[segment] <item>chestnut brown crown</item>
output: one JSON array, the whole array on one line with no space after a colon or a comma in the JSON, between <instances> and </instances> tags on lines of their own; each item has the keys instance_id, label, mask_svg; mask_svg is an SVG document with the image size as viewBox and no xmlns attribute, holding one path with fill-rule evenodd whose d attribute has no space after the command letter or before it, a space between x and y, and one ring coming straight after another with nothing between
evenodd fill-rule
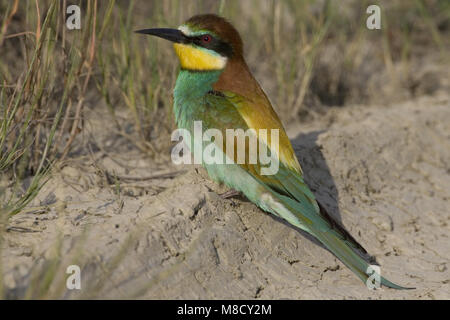
<instances>
[{"instance_id":1,"label":"chestnut brown crown","mask_svg":"<svg viewBox=\"0 0 450 320\"><path fill-rule=\"evenodd\" d=\"M233 56L237 56L242 57L243 53L243 43L238 31L236 29L231 23L224 18L214 14L202 14L200 15L196 15L187 20L185 23L192 31L208 31L214 34L231 47L233 52Z\"/></svg>"}]
</instances>

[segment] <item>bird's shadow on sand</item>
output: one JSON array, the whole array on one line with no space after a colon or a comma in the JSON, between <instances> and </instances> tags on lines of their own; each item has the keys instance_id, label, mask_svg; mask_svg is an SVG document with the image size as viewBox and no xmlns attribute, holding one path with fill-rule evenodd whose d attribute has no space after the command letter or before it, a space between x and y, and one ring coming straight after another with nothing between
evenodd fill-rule
<instances>
[{"instance_id":1,"label":"bird's shadow on sand","mask_svg":"<svg viewBox=\"0 0 450 320\"><path fill-rule=\"evenodd\" d=\"M332 218L342 225L342 221L338 203L339 195L335 182L322 152L322 146L317 143L318 137L325 131L321 131L314 131L304 134L300 134L291 141L296 155L303 170L304 180L316 197L317 200L325 207Z\"/></svg>"}]
</instances>

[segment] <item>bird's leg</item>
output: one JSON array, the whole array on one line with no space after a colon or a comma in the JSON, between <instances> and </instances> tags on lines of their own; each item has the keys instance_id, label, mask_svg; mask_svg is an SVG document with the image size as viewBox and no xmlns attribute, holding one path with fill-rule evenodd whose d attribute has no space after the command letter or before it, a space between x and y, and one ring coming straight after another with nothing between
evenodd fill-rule
<instances>
[{"instance_id":1,"label":"bird's leg","mask_svg":"<svg viewBox=\"0 0 450 320\"><path fill-rule=\"evenodd\" d=\"M237 191L233 189L230 190L221 194L218 195L223 199L226 199L237 196L241 195L241 192Z\"/></svg>"}]
</instances>

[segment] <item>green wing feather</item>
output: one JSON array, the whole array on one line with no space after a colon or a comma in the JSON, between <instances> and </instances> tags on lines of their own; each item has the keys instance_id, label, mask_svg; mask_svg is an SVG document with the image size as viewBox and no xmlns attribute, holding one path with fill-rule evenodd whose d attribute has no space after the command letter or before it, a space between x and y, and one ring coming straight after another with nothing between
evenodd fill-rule
<instances>
[{"instance_id":1,"label":"green wing feather","mask_svg":"<svg viewBox=\"0 0 450 320\"><path fill-rule=\"evenodd\" d=\"M361 255L367 253L361 245L342 227L333 220L326 211L316 200L313 194L304 181L300 167L298 171L280 160L279 172L273 175L260 175L261 163L251 164L247 163L228 165L204 165L211 177L226 184L230 187L242 192L252 201L264 209L286 220L292 224L312 234L357 275L364 283L368 278L367 269L370 265ZM222 94L207 94L204 98L204 105L198 106L198 112L194 112L197 120L202 120L205 128L215 128L223 131L225 137L225 129L241 129L246 130L250 127L242 113L245 103L252 104L244 98ZM409 289L396 285L381 276L381 284L396 289ZM289 141L285 142L281 141L280 148L292 148ZM258 125L264 129L264 122ZM273 122L266 126L272 128ZM278 128L285 134L283 127Z\"/></svg>"}]
</instances>

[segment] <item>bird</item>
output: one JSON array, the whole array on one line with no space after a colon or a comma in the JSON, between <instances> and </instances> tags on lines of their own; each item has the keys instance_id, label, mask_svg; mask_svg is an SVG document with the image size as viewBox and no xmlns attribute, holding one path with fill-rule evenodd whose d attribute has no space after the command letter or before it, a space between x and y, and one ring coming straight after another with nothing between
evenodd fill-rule
<instances>
[{"instance_id":1,"label":"bird","mask_svg":"<svg viewBox=\"0 0 450 320\"><path fill-rule=\"evenodd\" d=\"M270 147L270 153L279 161L277 173L273 174L261 174L263 165L259 159L255 163L248 160L238 162L232 147L218 145L217 150L225 156L233 157L231 163L202 163L211 179L229 187L232 194L236 192L242 194L261 209L285 220L292 225L312 235L339 259L365 283L374 279L370 264L366 256L367 252L341 225L334 221L325 209L318 201L305 182L302 169L281 121L272 106L267 96L251 72L244 58L243 41L238 31L227 19L215 14L200 14L190 18L178 28L154 28L138 30L134 32L155 36L171 41L180 63L180 69L173 92L173 108L177 127L192 133L195 122L200 121L205 129L216 129L224 133L229 129L278 130L278 150L272 149L271 137L257 136L258 141ZM395 289L411 289L396 284L377 274L380 285ZM246 145L245 152L249 152L250 148ZM191 141L194 145L199 142Z\"/></svg>"}]
</instances>

